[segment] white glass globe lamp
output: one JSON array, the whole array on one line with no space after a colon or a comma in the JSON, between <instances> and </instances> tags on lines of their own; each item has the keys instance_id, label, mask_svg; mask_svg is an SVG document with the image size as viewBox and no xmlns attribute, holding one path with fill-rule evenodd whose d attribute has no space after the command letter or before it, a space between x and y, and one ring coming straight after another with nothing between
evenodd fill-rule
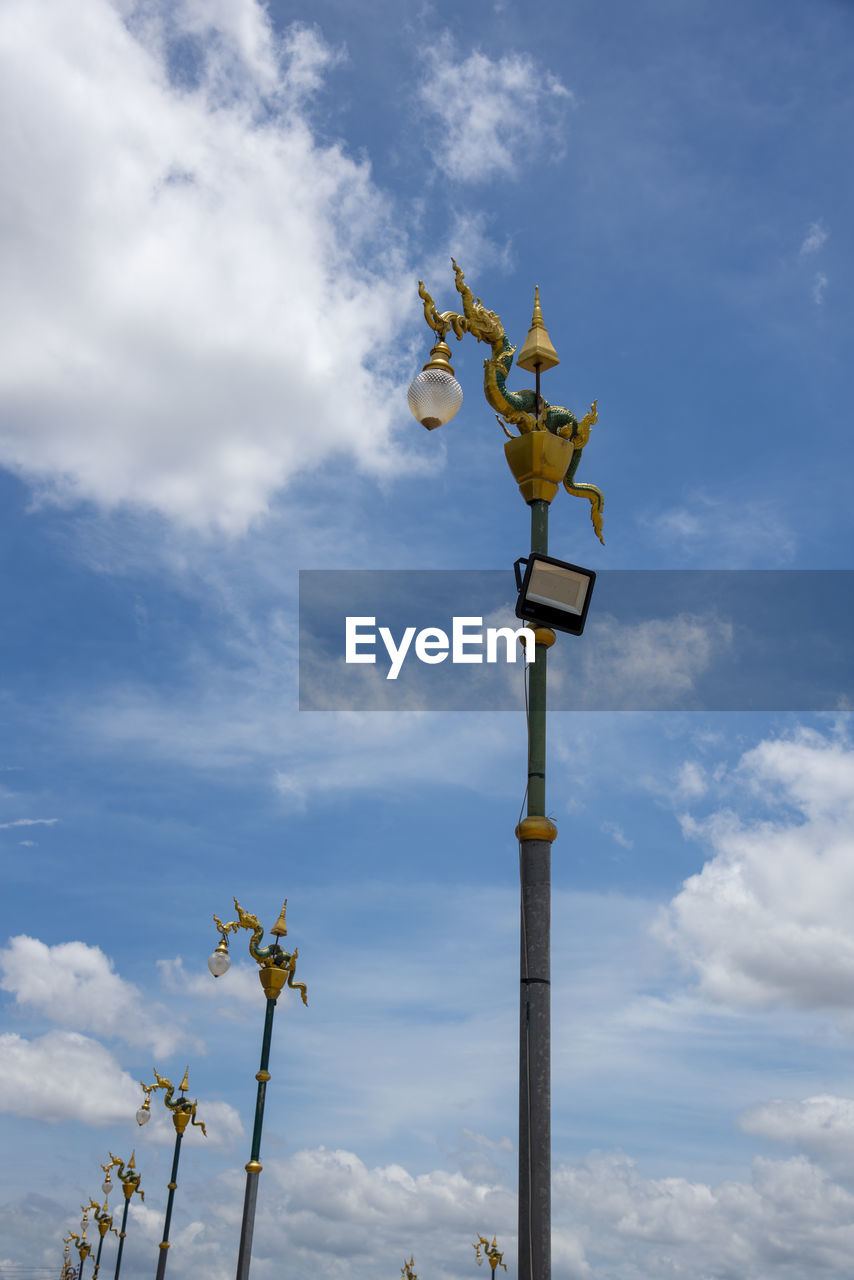
<instances>
[{"instance_id":1,"label":"white glass globe lamp","mask_svg":"<svg viewBox=\"0 0 854 1280\"><path fill-rule=\"evenodd\" d=\"M230 959L224 938L208 959L208 967L212 975L217 978L227 972L230 966Z\"/></svg>"},{"instance_id":2,"label":"white glass globe lamp","mask_svg":"<svg viewBox=\"0 0 854 1280\"><path fill-rule=\"evenodd\" d=\"M427 430L432 430L449 421L458 411L461 406L463 397L462 389L454 376L454 371L450 364L450 347L441 339L431 351L429 360L411 384L408 393L408 404L413 415Z\"/></svg>"}]
</instances>

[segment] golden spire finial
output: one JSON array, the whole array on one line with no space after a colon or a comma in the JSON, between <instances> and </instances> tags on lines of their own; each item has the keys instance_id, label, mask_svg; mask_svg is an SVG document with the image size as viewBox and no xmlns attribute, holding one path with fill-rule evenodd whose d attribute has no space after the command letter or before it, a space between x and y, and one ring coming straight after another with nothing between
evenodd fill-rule
<instances>
[{"instance_id":1,"label":"golden spire finial","mask_svg":"<svg viewBox=\"0 0 854 1280\"><path fill-rule=\"evenodd\" d=\"M516 359L516 366L530 372L543 371L554 367L559 363L559 359L549 337L543 318L539 295L539 289L536 285L533 313L531 325L524 343Z\"/></svg>"},{"instance_id":2,"label":"golden spire finial","mask_svg":"<svg viewBox=\"0 0 854 1280\"><path fill-rule=\"evenodd\" d=\"M188 1091L189 1087L188 1076L188 1065L185 1071L184 1076L179 1086L179 1090L183 1093Z\"/></svg>"},{"instance_id":3,"label":"golden spire finial","mask_svg":"<svg viewBox=\"0 0 854 1280\"><path fill-rule=\"evenodd\" d=\"M271 934L277 937L287 936L286 915L287 899L285 899L282 909L278 918L270 931Z\"/></svg>"},{"instance_id":4,"label":"golden spire finial","mask_svg":"<svg viewBox=\"0 0 854 1280\"><path fill-rule=\"evenodd\" d=\"M132 1153L130 1160L127 1167L129 1169L135 1168L135 1149Z\"/></svg>"}]
</instances>

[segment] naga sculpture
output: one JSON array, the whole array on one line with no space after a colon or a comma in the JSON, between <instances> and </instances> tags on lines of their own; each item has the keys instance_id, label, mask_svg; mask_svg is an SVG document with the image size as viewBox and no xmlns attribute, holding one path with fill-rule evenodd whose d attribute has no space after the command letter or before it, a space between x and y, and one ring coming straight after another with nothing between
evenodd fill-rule
<instances>
[{"instance_id":1,"label":"naga sculpture","mask_svg":"<svg viewBox=\"0 0 854 1280\"><path fill-rule=\"evenodd\" d=\"M489 1262L493 1274L499 1265L507 1272L507 1266L503 1261L503 1252L497 1248L497 1238L494 1234L491 1246L486 1237L479 1236L477 1242L472 1246L475 1248L478 1266L482 1265L484 1258Z\"/></svg>"},{"instance_id":2,"label":"naga sculpture","mask_svg":"<svg viewBox=\"0 0 854 1280\"><path fill-rule=\"evenodd\" d=\"M284 981L272 983L271 989L280 991L286 982L287 986L300 992L303 1004L307 1005L307 984L294 981L296 964L299 954L298 947L291 953L284 950L277 939L287 933L285 918L287 903L286 899L277 923L271 931L274 935L274 942L266 946L261 946L264 930L257 917L241 908L235 896L234 903L238 920L224 923L214 914L213 919L221 938L220 948L227 951L228 934L242 928L250 931L249 951L261 970L261 978L266 990L265 978L273 978L272 969L286 976Z\"/></svg>"},{"instance_id":3,"label":"naga sculpture","mask_svg":"<svg viewBox=\"0 0 854 1280\"><path fill-rule=\"evenodd\" d=\"M164 1096L163 1100L166 1106L173 1114L173 1123L178 1133L182 1133L190 1121L193 1126L201 1128L203 1134L206 1138L206 1129L204 1123L196 1119L197 1100L191 1101L183 1096L188 1087L188 1071L186 1071L179 1087L181 1096L173 1102L175 1087L169 1079L158 1074L154 1067L155 1084L149 1086L140 1081L140 1083L147 1096L153 1091L160 1089L164 1090Z\"/></svg>"},{"instance_id":4,"label":"naga sculpture","mask_svg":"<svg viewBox=\"0 0 854 1280\"><path fill-rule=\"evenodd\" d=\"M597 402L593 402L588 412L579 420L567 407L550 404L534 390L510 391L506 385L516 349L509 341L499 316L484 306L480 298L476 299L456 261L452 259L457 290L462 299L462 314L451 311L439 313L423 281L419 282L419 294L424 304L425 319L443 343L450 330L460 341L464 333L470 333L480 342L486 342L491 348L491 356L484 361L484 393L506 435L514 438L506 426L513 426L521 436L534 431L547 431L570 442L573 447L572 458L562 484L569 494L586 498L591 503L591 518L596 536L603 542L602 532L604 499L600 490L594 485L576 481L575 476L592 427L597 421ZM535 317L539 308L537 301Z\"/></svg>"},{"instance_id":5,"label":"naga sculpture","mask_svg":"<svg viewBox=\"0 0 854 1280\"><path fill-rule=\"evenodd\" d=\"M101 1166L105 1173L114 1167L117 1167L117 1179L122 1185L126 1199L130 1199L134 1193L138 1194L143 1202L145 1197L140 1185L141 1177L135 1166L135 1154L134 1152L126 1166L122 1159L115 1157L111 1151L109 1165Z\"/></svg>"}]
</instances>

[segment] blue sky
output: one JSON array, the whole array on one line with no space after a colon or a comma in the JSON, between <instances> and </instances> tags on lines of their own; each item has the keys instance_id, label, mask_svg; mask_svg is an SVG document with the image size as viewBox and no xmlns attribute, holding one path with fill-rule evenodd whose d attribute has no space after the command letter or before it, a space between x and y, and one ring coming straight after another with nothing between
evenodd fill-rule
<instances>
[{"instance_id":1,"label":"blue sky","mask_svg":"<svg viewBox=\"0 0 854 1280\"><path fill-rule=\"evenodd\" d=\"M577 475L605 491L605 547L593 537L586 505L559 494L551 510L551 552L595 569L850 569L852 9L841 3L489 3L260 5L253 0L9 0L0 16L3 183L0 400L0 710L0 848L4 866L0 1096L0 1278L53 1273L108 1153L136 1150L147 1201L132 1211L122 1276L149 1276L161 1230L172 1135L162 1107L144 1132L134 1124L140 1080L189 1071L210 1136L185 1143L169 1264L222 1280L233 1272L264 1007L248 956L215 984L205 965L233 896L271 925L284 898L310 1006L282 1000L277 1014L253 1278L393 1277L413 1252L421 1280L460 1280L475 1273L471 1240L494 1231L514 1258L518 912L515 830L524 784L524 723L517 712L299 712L298 570L507 570L528 547L528 515L503 458L502 436L479 388L483 350L452 344L466 401L454 422L429 435L407 413L405 389L430 351L416 284L424 279L441 309L454 305L451 254L515 342L528 330L535 283L561 364L543 380L550 401L600 412ZM557 712L550 719L548 807L560 830L553 858L553 1128L555 1280L841 1279L854 1247L853 748L845 702L834 712ZM721 633L689 614L625 652L641 680L670 663L687 690L701 687ZM595 598L589 625L577 669L595 669Z\"/></svg>"}]
</instances>

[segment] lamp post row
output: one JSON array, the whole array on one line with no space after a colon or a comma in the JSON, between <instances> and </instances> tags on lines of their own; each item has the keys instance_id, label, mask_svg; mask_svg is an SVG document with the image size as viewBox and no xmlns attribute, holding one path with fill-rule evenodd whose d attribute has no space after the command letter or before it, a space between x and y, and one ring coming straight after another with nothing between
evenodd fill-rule
<instances>
[{"instance_id":1,"label":"lamp post row","mask_svg":"<svg viewBox=\"0 0 854 1280\"><path fill-rule=\"evenodd\" d=\"M499 317L476 299L457 264L452 261L463 312L438 312L422 281L418 284L427 323L438 336L426 364L409 389L409 405L415 417L430 431L449 421L460 408L463 392L455 379L446 338L451 330L459 341L466 332L490 346L491 356L484 361L484 394L506 434L505 456L531 513L530 558L524 584L545 565L569 571L570 586L563 585L546 606L530 605L522 588L516 613L535 629L535 660L529 671L526 814L514 830L519 844L520 904L520 956L518 1280L551 1280L550 1023L550 854L558 830L546 813L547 651L556 641L554 628L581 634L595 574L553 559L548 553L549 505L560 487L588 501L595 535L602 541L603 494L596 486L576 480L576 473L597 416L596 401L580 420L566 407L549 404L541 395L541 373L560 363L543 321L537 288L530 330L515 363L536 376L535 389L512 392L505 386L515 354ZM243 910L235 897L236 920L225 923L213 916L221 939L207 964L216 979L229 969L228 936L242 928L250 932L249 953L258 965L266 1005L251 1151L248 1163L236 1280L248 1280L261 1163L260 1150L275 1003L286 985L298 990L307 1005L306 985L294 981L298 950L288 953L279 942L286 934L285 905L271 931L273 942L262 947L264 931L257 918ZM155 1280L164 1280L181 1142L189 1122L207 1132L196 1116L197 1102L184 1097L189 1087L186 1070L176 1100L174 1085L155 1071L155 1083L142 1086L145 1096L136 1118L141 1126L150 1118L150 1094L162 1089L176 1133L163 1236ZM85 1237L88 1208L94 1208L100 1238L93 1279L97 1277L103 1239L112 1226L112 1218L93 1201L84 1210L81 1236L66 1236L62 1280L71 1280L69 1241L74 1239L80 1255L79 1279L91 1247ZM125 1203L115 1276L118 1280L130 1197L140 1188L132 1157L126 1170L113 1156L106 1172L119 1163ZM475 1246L479 1265L482 1248L493 1272L504 1263L496 1245L481 1237ZM415 1280L412 1259L400 1273Z\"/></svg>"}]
</instances>

